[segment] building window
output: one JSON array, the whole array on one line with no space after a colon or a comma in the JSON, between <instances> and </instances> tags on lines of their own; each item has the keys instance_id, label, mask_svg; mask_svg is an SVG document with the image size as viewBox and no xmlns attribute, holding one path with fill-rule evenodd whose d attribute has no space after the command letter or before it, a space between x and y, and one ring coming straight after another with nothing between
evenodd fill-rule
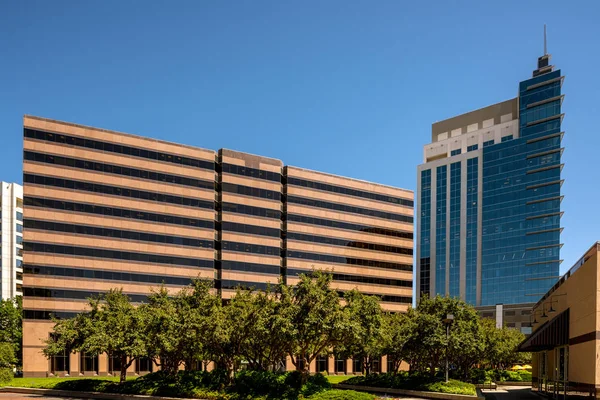
<instances>
[{"instance_id":1,"label":"building window","mask_svg":"<svg viewBox=\"0 0 600 400\"><path fill-rule=\"evenodd\" d=\"M513 135L508 135L510 136L505 136L501 138L501 142L505 142L513 139Z\"/></svg>"},{"instance_id":2,"label":"building window","mask_svg":"<svg viewBox=\"0 0 600 400\"><path fill-rule=\"evenodd\" d=\"M17 210L16 215L17 221L21 221L22 223L23 219L23 213L18 211Z\"/></svg>"},{"instance_id":3,"label":"building window","mask_svg":"<svg viewBox=\"0 0 600 400\"><path fill-rule=\"evenodd\" d=\"M21 280L22 282L23 278L23 273L21 272L17 272L16 274L16 278L17 280Z\"/></svg>"},{"instance_id":4,"label":"building window","mask_svg":"<svg viewBox=\"0 0 600 400\"><path fill-rule=\"evenodd\" d=\"M483 312L482 315L483 318L492 318L493 316L493 312Z\"/></svg>"},{"instance_id":5,"label":"building window","mask_svg":"<svg viewBox=\"0 0 600 400\"><path fill-rule=\"evenodd\" d=\"M468 152L478 150L478 144L473 144L475 145L468 146L467 149Z\"/></svg>"},{"instance_id":6,"label":"building window","mask_svg":"<svg viewBox=\"0 0 600 400\"><path fill-rule=\"evenodd\" d=\"M511 311L505 311L504 315L507 316L515 316L515 311L513 310Z\"/></svg>"},{"instance_id":7,"label":"building window","mask_svg":"<svg viewBox=\"0 0 600 400\"><path fill-rule=\"evenodd\" d=\"M451 152L451 156L453 156L461 154L461 149L455 149L457 150L452 150Z\"/></svg>"},{"instance_id":8,"label":"building window","mask_svg":"<svg viewBox=\"0 0 600 400\"><path fill-rule=\"evenodd\" d=\"M328 370L328 357L326 356L318 356L316 360L316 372L327 372Z\"/></svg>"},{"instance_id":9,"label":"building window","mask_svg":"<svg viewBox=\"0 0 600 400\"><path fill-rule=\"evenodd\" d=\"M142 357L136 360L136 374L141 375L139 374L151 373L153 369L152 361L150 358L146 357Z\"/></svg>"},{"instance_id":10,"label":"building window","mask_svg":"<svg viewBox=\"0 0 600 400\"><path fill-rule=\"evenodd\" d=\"M345 374L346 372L346 359L336 356L335 365L335 373L341 374L341 373Z\"/></svg>"},{"instance_id":11,"label":"building window","mask_svg":"<svg viewBox=\"0 0 600 400\"><path fill-rule=\"evenodd\" d=\"M515 328L516 324L515 326L515 323L507 323L506 326L508 328Z\"/></svg>"},{"instance_id":12,"label":"building window","mask_svg":"<svg viewBox=\"0 0 600 400\"><path fill-rule=\"evenodd\" d=\"M23 257L23 249L21 248L16 248L16 255L20 257Z\"/></svg>"},{"instance_id":13,"label":"building window","mask_svg":"<svg viewBox=\"0 0 600 400\"><path fill-rule=\"evenodd\" d=\"M381 371L381 358L376 358L372 360L372 373L380 373Z\"/></svg>"},{"instance_id":14,"label":"building window","mask_svg":"<svg viewBox=\"0 0 600 400\"><path fill-rule=\"evenodd\" d=\"M485 147L489 146L494 145L494 140L488 140L490 141L486 141L483 143L483 147Z\"/></svg>"},{"instance_id":15,"label":"building window","mask_svg":"<svg viewBox=\"0 0 600 400\"><path fill-rule=\"evenodd\" d=\"M122 363L121 362L121 357L119 356L111 355L109 356L108 357L108 364L109 362L108 368L108 372L113 375L119 375L120 373Z\"/></svg>"},{"instance_id":16,"label":"building window","mask_svg":"<svg viewBox=\"0 0 600 400\"><path fill-rule=\"evenodd\" d=\"M363 359L361 358L353 358L353 373L358 374L362 374L363 372Z\"/></svg>"},{"instance_id":17,"label":"building window","mask_svg":"<svg viewBox=\"0 0 600 400\"><path fill-rule=\"evenodd\" d=\"M80 355L80 364L81 372L93 372L98 373L98 356L96 355L91 355L85 352L81 352Z\"/></svg>"},{"instance_id":18,"label":"building window","mask_svg":"<svg viewBox=\"0 0 600 400\"><path fill-rule=\"evenodd\" d=\"M389 356L387 358L387 373L395 373L397 372L394 358L393 358Z\"/></svg>"},{"instance_id":19,"label":"building window","mask_svg":"<svg viewBox=\"0 0 600 400\"><path fill-rule=\"evenodd\" d=\"M531 315L531 310L522 310L521 313L521 315L525 316L527 315Z\"/></svg>"},{"instance_id":20,"label":"building window","mask_svg":"<svg viewBox=\"0 0 600 400\"><path fill-rule=\"evenodd\" d=\"M55 355L50 358L50 369L51 373L55 374L64 373L70 373L70 351L65 350L59 354ZM51 332L50 337L52 338L56 337Z\"/></svg>"},{"instance_id":21,"label":"building window","mask_svg":"<svg viewBox=\"0 0 600 400\"><path fill-rule=\"evenodd\" d=\"M16 238L16 242L18 245L22 245L23 243L23 237L19 235L17 235Z\"/></svg>"},{"instance_id":22,"label":"building window","mask_svg":"<svg viewBox=\"0 0 600 400\"><path fill-rule=\"evenodd\" d=\"M23 231L23 226L22 224L18 224L17 222L16 226L16 230L18 233L22 233Z\"/></svg>"}]
</instances>

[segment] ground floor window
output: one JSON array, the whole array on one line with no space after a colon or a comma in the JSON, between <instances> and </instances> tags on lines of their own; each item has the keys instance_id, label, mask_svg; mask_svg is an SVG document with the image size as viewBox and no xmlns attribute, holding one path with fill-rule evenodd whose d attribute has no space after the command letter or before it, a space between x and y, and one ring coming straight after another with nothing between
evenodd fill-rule
<instances>
[{"instance_id":1,"label":"ground floor window","mask_svg":"<svg viewBox=\"0 0 600 400\"><path fill-rule=\"evenodd\" d=\"M80 372L93 372L98 373L98 356L89 354L90 353L82 352L80 354Z\"/></svg>"},{"instance_id":2,"label":"ground floor window","mask_svg":"<svg viewBox=\"0 0 600 400\"><path fill-rule=\"evenodd\" d=\"M63 372L70 373L70 354L68 351L64 351L60 354L52 356L50 360L51 364L51 368L50 369L53 374L60 373L58 372Z\"/></svg>"},{"instance_id":3,"label":"ground floor window","mask_svg":"<svg viewBox=\"0 0 600 400\"><path fill-rule=\"evenodd\" d=\"M363 373L363 359L361 358L353 358L353 373L358 374Z\"/></svg>"},{"instance_id":4,"label":"ground floor window","mask_svg":"<svg viewBox=\"0 0 600 400\"><path fill-rule=\"evenodd\" d=\"M335 361L335 373L341 374L341 373L345 374L346 372L346 359L337 357Z\"/></svg>"},{"instance_id":5,"label":"ground floor window","mask_svg":"<svg viewBox=\"0 0 600 400\"><path fill-rule=\"evenodd\" d=\"M120 374L122 362L121 361L121 357L119 356L112 355L108 357L108 372L112 374L116 373Z\"/></svg>"},{"instance_id":6,"label":"ground floor window","mask_svg":"<svg viewBox=\"0 0 600 400\"><path fill-rule=\"evenodd\" d=\"M381 358L374 358L372 361L372 371L370 372L376 373L380 373L381 371Z\"/></svg>"},{"instance_id":7,"label":"ground floor window","mask_svg":"<svg viewBox=\"0 0 600 400\"><path fill-rule=\"evenodd\" d=\"M136 360L136 374L146 373L150 373L153 372L153 364L151 359L147 357L141 357Z\"/></svg>"},{"instance_id":8,"label":"ground floor window","mask_svg":"<svg viewBox=\"0 0 600 400\"><path fill-rule=\"evenodd\" d=\"M389 373L393 373L397 372L395 364L395 360L392 357L388 356L387 359L387 372Z\"/></svg>"},{"instance_id":9,"label":"ground floor window","mask_svg":"<svg viewBox=\"0 0 600 400\"><path fill-rule=\"evenodd\" d=\"M328 357L326 356L318 356L316 360L316 372L327 372L328 370Z\"/></svg>"}]
</instances>

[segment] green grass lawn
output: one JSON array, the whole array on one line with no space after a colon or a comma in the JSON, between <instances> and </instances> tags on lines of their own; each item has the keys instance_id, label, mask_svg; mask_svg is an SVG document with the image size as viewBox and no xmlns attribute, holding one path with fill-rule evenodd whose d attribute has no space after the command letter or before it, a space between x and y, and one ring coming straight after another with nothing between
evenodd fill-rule
<instances>
[{"instance_id":1,"label":"green grass lawn","mask_svg":"<svg viewBox=\"0 0 600 400\"><path fill-rule=\"evenodd\" d=\"M78 379L97 379L106 381L117 382L119 381L119 377L110 377L105 376L101 377L69 377L65 378L59 377L37 378L15 378L10 382L4 385L6 386L19 387L36 388L40 388L51 389L60 382L71 381ZM127 379L135 379L134 377Z\"/></svg>"},{"instance_id":2,"label":"green grass lawn","mask_svg":"<svg viewBox=\"0 0 600 400\"><path fill-rule=\"evenodd\" d=\"M328 381L332 384L337 384L342 382L354 376L350 375L327 375L326 377Z\"/></svg>"}]
</instances>

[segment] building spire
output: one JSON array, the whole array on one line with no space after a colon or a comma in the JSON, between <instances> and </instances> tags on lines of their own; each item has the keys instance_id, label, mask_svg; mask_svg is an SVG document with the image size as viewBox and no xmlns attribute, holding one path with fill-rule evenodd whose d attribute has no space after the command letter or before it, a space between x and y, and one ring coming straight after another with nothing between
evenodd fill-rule
<instances>
[{"instance_id":1,"label":"building spire","mask_svg":"<svg viewBox=\"0 0 600 400\"><path fill-rule=\"evenodd\" d=\"M548 54L547 49L547 41L546 28L546 24L544 24L544 55L546 55Z\"/></svg>"}]
</instances>

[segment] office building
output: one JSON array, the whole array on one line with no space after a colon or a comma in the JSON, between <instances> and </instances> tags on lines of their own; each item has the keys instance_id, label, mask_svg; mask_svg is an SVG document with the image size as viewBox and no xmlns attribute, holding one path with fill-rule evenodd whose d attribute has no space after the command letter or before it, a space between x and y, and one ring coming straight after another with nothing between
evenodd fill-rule
<instances>
[{"instance_id":1,"label":"office building","mask_svg":"<svg viewBox=\"0 0 600 400\"><path fill-rule=\"evenodd\" d=\"M117 370L116 362L105 355L67 354L47 360L40 351L52 328L50 316L69 317L85 309L87 297L118 286L136 302L144 301L151 288L163 282L170 291L177 291L198 276L214 280L215 289L227 300L239 286L261 288L281 280L293 285L299 272L320 268L334 270L333 287L341 292L355 288L380 297L382 306L389 311L404 311L412 301L412 274L413 192L402 189L285 166L278 160L223 149L218 152L42 118L26 116L24 120L24 192L25 216L23 357L25 376L70 375L102 375ZM131 366L130 373L142 374L152 369L149 360L141 360ZM319 370L336 368L326 360L310 367Z\"/></svg>"},{"instance_id":2,"label":"office building","mask_svg":"<svg viewBox=\"0 0 600 400\"><path fill-rule=\"evenodd\" d=\"M600 347L600 337L598 329L600 325L600 266L599 262L600 242L594 244L552 288L534 305L531 320L534 332L520 345L520 351L532 352L532 389L553 398L597 398L600 385L600 366L597 361Z\"/></svg>"},{"instance_id":3,"label":"office building","mask_svg":"<svg viewBox=\"0 0 600 400\"><path fill-rule=\"evenodd\" d=\"M15 183L0 182L0 240L1 263L0 266L0 290L1 300L13 299L17 296L22 296L23 269L23 187Z\"/></svg>"},{"instance_id":4,"label":"office building","mask_svg":"<svg viewBox=\"0 0 600 400\"><path fill-rule=\"evenodd\" d=\"M418 165L417 188L418 219L417 248L417 296L441 294L460 298L480 308L482 313L528 332L532 329L526 321L531 307L559 278L561 218L561 180L562 100L561 88L563 76L549 64L550 55L546 54L538 59L538 67L531 78L520 83L518 97L432 124L432 142L424 147L424 164Z\"/></svg>"}]
</instances>

